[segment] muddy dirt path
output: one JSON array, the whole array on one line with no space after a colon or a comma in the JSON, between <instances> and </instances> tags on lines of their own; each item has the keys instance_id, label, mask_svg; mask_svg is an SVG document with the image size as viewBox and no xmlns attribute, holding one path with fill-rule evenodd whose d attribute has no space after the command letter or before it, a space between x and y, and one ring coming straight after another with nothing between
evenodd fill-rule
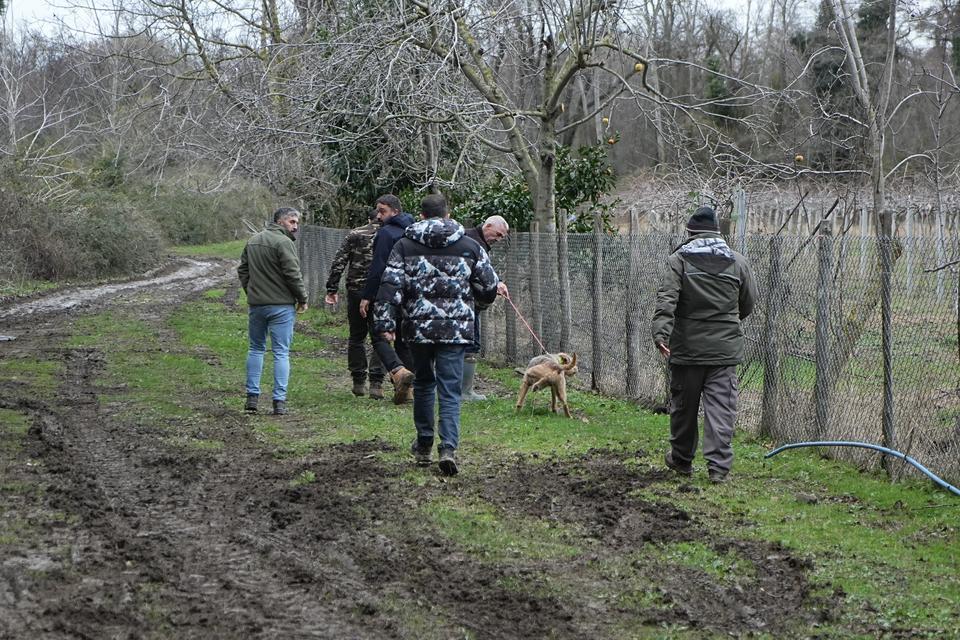
<instances>
[{"instance_id":1,"label":"muddy dirt path","mask_svg":"<svg viewBox=\"0 0 960 640\"><path fill-rule=\"evenodd\" d=\"M0 310L0 333L17 337L0 345L0 358L26 358L32 354L63 363L53 392L0 380L0 407L28 414L31 424L26 447L5 459L3 484L28 489L0 492L2 516L23 521L23 534L8 542L0 562L0 638L568 638L621 637L622 628L679 626L732 635L771 633L828 615L829 604L811 597L805 562L773 544L712 537L699 518L665 503L631 497L631 492L664 481L663 472L636 465L622 452L595 451L574 460L492 460L471 470L470 480L414 486L407 477L410 464L386 462L377 455L395 447L379 440L334 445L295 460L277 460L254 439L247 418L238 411L220 410L207 437L227 443L215 454L174 448L158 430L140 427L102 398L116 390L100 386L105 357L95 349L62 346L75 314L116 307L156 326L162 340L174 340L162 329L165 315L206 288L228 286L235 299L234 264L213 261L185 263L160 277L56 295ZM591 552L572 558L509 562L475 557L425 525L416 506L444 497L482 500L507 513L580 530ZM720 553L734 552L753 565L753 579L732 584L693 568L635 561L632 570L660 585L654 600L582 595L629 590L616 571L598 572L597 567L625 557L648 542L700 541ZM293 488L289 478L310 470L317 481ZM578 593L577 582L596 581L599 574L608 584L599 591L593 583Z\"/></svg>"}]
</instances>

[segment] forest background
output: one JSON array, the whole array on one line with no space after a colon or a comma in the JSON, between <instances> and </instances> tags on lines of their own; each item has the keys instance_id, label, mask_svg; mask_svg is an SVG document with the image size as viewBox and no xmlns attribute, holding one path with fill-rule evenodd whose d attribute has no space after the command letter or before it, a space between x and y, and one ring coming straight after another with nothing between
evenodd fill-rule
<instances>
[{"instance_id":1,"label":"forest background","mask_svg":"<svg viewBox=\"0 0 960 640\"><path fill-rule=\"evenodd\" d=\"M41 21L17 21L10 2L0 2L5 17L0 49L0 285L5 293L23 292L43 280L95 278L145 269L159 262L164 243L199 243L240 237L280 202L301 207L310 223L346 228L361 221L377 194L395 191L411 209L426 192L443 191L465 221L501 212L519 229L589 231L598 215L610 232L623 227L628 207L655 199L680 220L701 202L713 203L729 216L742 189L756 202L814 191L862 196L876 232L891 237L904 194L930 204L930 215L953 216L947 197L956 184L956 70L960 60L960 5L951 1L751 0L733 7L705 0L611 1L474 1L437 5L422 1L322 3L312 0L246 2L130 0L63 0Z\"/></svg>"}]
</instances>

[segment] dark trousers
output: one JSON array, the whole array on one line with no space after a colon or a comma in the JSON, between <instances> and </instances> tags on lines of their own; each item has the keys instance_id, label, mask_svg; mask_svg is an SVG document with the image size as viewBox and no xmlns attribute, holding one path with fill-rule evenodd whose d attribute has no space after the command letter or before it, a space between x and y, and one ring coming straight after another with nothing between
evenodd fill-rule
<instances>
[{"instance_id":1,"label":"dark trousers","mask_svg":"<svg viewBox=\"0 0 960 640\"><path fill-rule=\"evenodd\" d=\"M671 404L670 411L672 459L681 466L690 466L695 456L698 442L698 412L702 402L704 413L703 455L709 469L716 470L724 473L729 472L733 462L732 440L737 412L738 389L739 385L735 365L711 366L671 364Z\"/></svg>"},{"instance_id":2,"label":"dark trousers","mask_svg":"<svg viewBox=\"0 0 960 640\"><path fill-rule=\"evenodd\" d=\"M393 345L383 337L373 332L373 316L371 303L367 317L368 323L368 330L371 336L371 340L374 350L380 361L385 372L391 372L402 365L410 371L414 371L414 361L408 346L403 340L399 324L395 333L396 338Z\"/></svg>"},{"instance_id":3,"label":"dark trousers","mask_svg":"<svg viewBox=\"0 0 960 640\"><path fill-rule=\"evenodd\" d=\"M347 354L348 368L355 383L363 383L369 375L370 382L375 385L383 384L384 372L379 357L374 349L370 354L369 365L366 344L370 333L367 320L360 315L359 309L361 298L360 291L347 291L347 311L349 327L349 334Z\"/></svg>"}]
</instances>

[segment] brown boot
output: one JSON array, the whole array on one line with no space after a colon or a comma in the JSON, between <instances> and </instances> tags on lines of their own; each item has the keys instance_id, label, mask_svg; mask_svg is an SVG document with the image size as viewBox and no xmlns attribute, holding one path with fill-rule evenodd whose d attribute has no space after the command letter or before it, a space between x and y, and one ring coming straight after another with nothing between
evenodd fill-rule
<instances>
[{"instance_id":1,"label":"brown boot","mask_svg":"<svg viewBox=\"0 0 960 640\"><path fill-rule=\"evenodd\" d=\"M372 399L380 400L384 399L383 389L380 383L371 383L369 389L369 397Z\"/></svg>"},{"instance_id":2,"label":"brown boot","mask_svg":"<svg viewBox=\"0 0 960 640\"><path fill-rule=\"evenodd\" d=\"M398 405L403 404L407 399L409 389L412 389L412 385L414 378L414 374L409 370L401 366L389 374L394 385L393 403Z\"/></svg>"}]
</instances>

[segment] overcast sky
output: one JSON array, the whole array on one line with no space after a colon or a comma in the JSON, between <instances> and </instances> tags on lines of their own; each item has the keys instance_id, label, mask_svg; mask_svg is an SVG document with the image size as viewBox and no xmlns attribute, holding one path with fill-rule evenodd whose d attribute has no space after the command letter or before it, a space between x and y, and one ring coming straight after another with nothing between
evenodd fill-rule
<instances>
[{"instance_id":1,"label":"overcast sky","mask_svg":"<svg viewBox=\"0 0 960 640\"><path fill-rule=\"evenodd\" d=\"M63 11L47 0L8 0L9 11L9 16L17 23L24 21L33 22L37 20L51 19L56 11L57 15Z\"/></svg>"},{"instance_id":2,"label":"overcast sky","mask_svg":"<svg viewBox=\"0 0 960 640\"><path fill-rule=\"evenodd\" d=\"M16 25L22 22L32 23L50 20L57 16L61 18L68 18L69 10L63 6L67 3L60 0L8 0L9 9L7 18L11 18ZM745 16L746 0L706 0L705 4L740 10L736 12L742 20ZM753 0L753 12L764 0Z\"/></svg>"}]
</instances>

